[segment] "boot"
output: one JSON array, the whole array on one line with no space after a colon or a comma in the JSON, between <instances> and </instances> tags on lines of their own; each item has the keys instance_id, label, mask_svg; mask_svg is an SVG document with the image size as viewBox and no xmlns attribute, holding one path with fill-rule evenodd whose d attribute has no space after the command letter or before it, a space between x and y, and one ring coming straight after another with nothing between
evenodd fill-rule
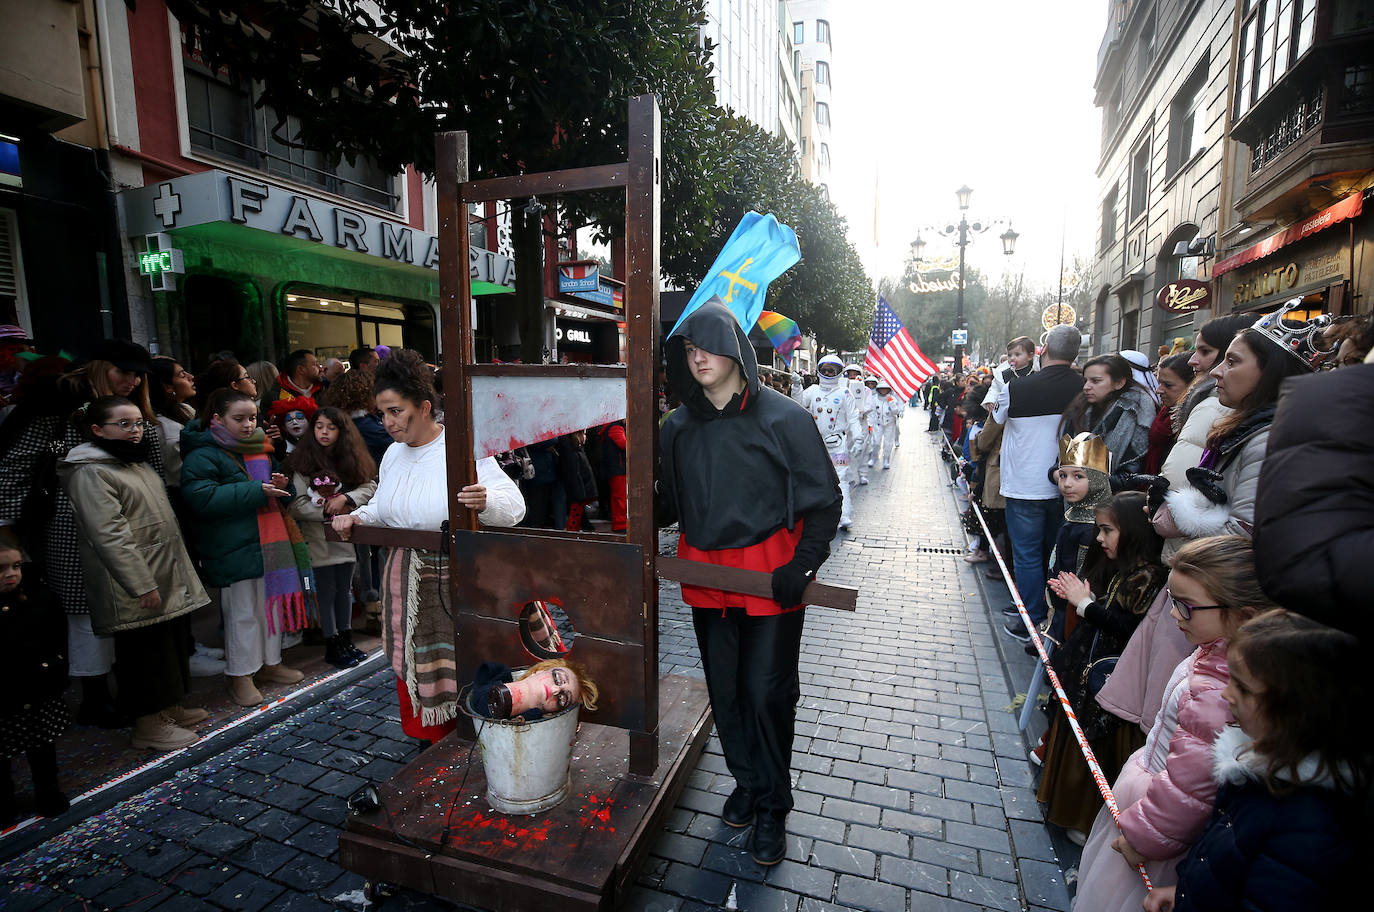
<instances>
[{"instance_id":1,"label":"boot","mask_svg":"<svg viewBox=\"0 0 1374 912\"><path fill-rule=\"evenodd\" d=\"M359 661L344 647L342 636L326 637L324 656L326 663L340 669L345 669L355 667Z\"/></svg>"},{"instance_id":2,"label":"boot","mask_svg":"<svg viewBox=\"0 0 1374 912\"><path fill-rule=\"evenodd\" d=\"M359 662L367 659L368 653L354 646L352 639L352 634L351 630L346 629L340 632L340 637L346 650Z\"/></svg>"},{"instance_id":3,"label":"boot","mask_svg":"<svg viewBox=\"0 0 1374 912\"><path fill-rule=\"evenodd\" d=\"M209 717L208 711L199 707L190 708L184 707L178 704L163 711L172 721L176 725L184 728L201 722Z\"/></svg>"},{"instance_id":4,"label":"boot","mask_svg":"<svg viewBox=\"0 0 1374 912\"><path fill-rule=\"evenodd\" d=\"M124 728L130 726L130 719L117 708L110 693L108 675L81 677L82 700L76 716L76 724L109 729Z\"/></svg>"},{"instance_id":5,"label":"boot","mask_svg":"<svg viewBox=\"0 0 1374 912\"><path fill-rule=\"evenodd\" d=\"M368 634L374 636L380 636L382 632L382 625L381 621L382 609L381 601L364 602L365 625L363 630Z\"/></svg>"},{"instance_id":6,"label":"boot","mask_svg":"<svg viewBox=\"0 0 1374 912\"><path fill-rule=\"evenodd\" d=\"M44 817L56 817L70 809L70 802L65 794L60 790L57 774L57 765L55 744L51 742L25 751L30 765L35 794L35 810L38 815Z\"/></svg>"},{"instance_id":7,"label":"boot","mask_svg":"<svg viewBox=\"0 0 1374 912\"><path fill-rule=\"evenodd\" d=\"M177 727L168 716L160 712L139 717L135 722L130 744L135 748L168 751L185 747L199 740L199 736L194 732Z\"/></svg>"},{"instance_id":8,"label":"boot","mask_svg":"<svg viewBox=\"0 0 1374 912\"><path fill-rule=\"evenodd\" d=\"M257 678L259 682L278 684L293 684L301 682L304 676L302 672L279 663L275 665L264 665L257 673Z\"/></svg>"},{"instance_id":9,"label":"boot","mask_svg":"<svg viewBox=\"0 0 1374 912\"><path fill-rule=\"evenodd\" d=\"M237 676L226 676L230 695L234 702L241 706L256 706L264 702L262 694L257 690L251 675Z\"/></svg>"}]
</instances>

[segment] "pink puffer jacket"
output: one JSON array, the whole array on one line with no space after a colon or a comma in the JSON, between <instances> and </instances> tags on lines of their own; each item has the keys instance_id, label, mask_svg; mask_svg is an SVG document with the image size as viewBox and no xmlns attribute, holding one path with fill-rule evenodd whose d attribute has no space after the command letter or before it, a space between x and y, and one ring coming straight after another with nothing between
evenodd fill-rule
<instances>
[{"instance_id":1,"label":"pink puffer jacket","mask_svg":"<svg viewBox=\"0 0 1374 912\"><path fill-rule=\"evenodd\" d=\"M1200 647L1184 661L1192 666L1178 686L1176 724L1169 730L1171 698L1167 693L1159 718L1137 760L1155 772L1142 798L1123 810L1118 825L1129 843L1148 860L1165 860L1181 854L1198 839L1212 812L1216 794L1212 765L1212 745L1232 716L1221 694L1229 680L1225 638ZM1167 741L1167 756L1160 762Z\"/></svg>"}]
</instances>

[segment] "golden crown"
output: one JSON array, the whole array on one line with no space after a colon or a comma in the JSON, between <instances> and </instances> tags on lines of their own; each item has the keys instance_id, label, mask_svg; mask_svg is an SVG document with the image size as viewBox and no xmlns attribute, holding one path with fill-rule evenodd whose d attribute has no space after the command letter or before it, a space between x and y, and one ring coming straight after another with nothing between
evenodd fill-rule
<instances>
[{"instance_id":1,"label":"golden crown","mask_svg":"<svg viewBox=\"0 0 1374 912\"><path fill-rule=\"evenodd\" d=\"M1103 439L1086 431L1075 436L1065 436L1060 440L1059 457L1059 466L1070 465L1098 471L1110 475L1110 453Z\"/></svg>"}]
</instances>

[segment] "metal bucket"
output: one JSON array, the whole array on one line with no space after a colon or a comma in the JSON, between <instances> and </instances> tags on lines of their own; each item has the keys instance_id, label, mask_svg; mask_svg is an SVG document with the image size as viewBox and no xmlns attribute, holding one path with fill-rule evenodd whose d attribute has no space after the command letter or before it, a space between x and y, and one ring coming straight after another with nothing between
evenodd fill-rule
<instances>
[{"instance_id":1,"label":"metal bucket","mask_svg":"<svg viewBox=\"0 0 1374 912\"><path fill-rule=\"evenodd\" d=\"M570 771L572 750L578 730L580 703L575 703L561 712L530 722L521 719L497 720L482 716L473 709L470 690L462 704L464 710L473 720L482 754L482 760L488 785L486 797L491 808L501 813L528 815L539 813L555 806L564 800L571 792Z\"/></svg>"}]
</instances>

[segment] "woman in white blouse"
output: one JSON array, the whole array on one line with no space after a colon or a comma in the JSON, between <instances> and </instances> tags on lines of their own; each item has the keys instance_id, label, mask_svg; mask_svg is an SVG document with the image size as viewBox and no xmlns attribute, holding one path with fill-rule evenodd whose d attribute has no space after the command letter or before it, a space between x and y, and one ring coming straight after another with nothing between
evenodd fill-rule
<instances>
[{"instance_id":1,"label":"woman in white blouse","mask_svg":"<svg viewBox=\"0 0 1374 912\"><path fill-rule=\"evenodd\" d=\"M452 618L444 606L448 581L447 561L437 552L392 548L386 556L383 577L383 645L395 671L403 727L408 735L426 741L436 740L453 729L459 687ZM346 541L354 524L437 531L448 518L447 470L444 428L436 418L437 397L432 370L415 351L397 349L377 367L375 391L386 429L394 440L381 461L377 491L367 505L333 519L334 530ZM477 461L478 483L464 487L457 496L459 503L478 512L479 521L488 526L515 526L526 514L522 493L490 456Z\"/></svg>"}]
</instances>

